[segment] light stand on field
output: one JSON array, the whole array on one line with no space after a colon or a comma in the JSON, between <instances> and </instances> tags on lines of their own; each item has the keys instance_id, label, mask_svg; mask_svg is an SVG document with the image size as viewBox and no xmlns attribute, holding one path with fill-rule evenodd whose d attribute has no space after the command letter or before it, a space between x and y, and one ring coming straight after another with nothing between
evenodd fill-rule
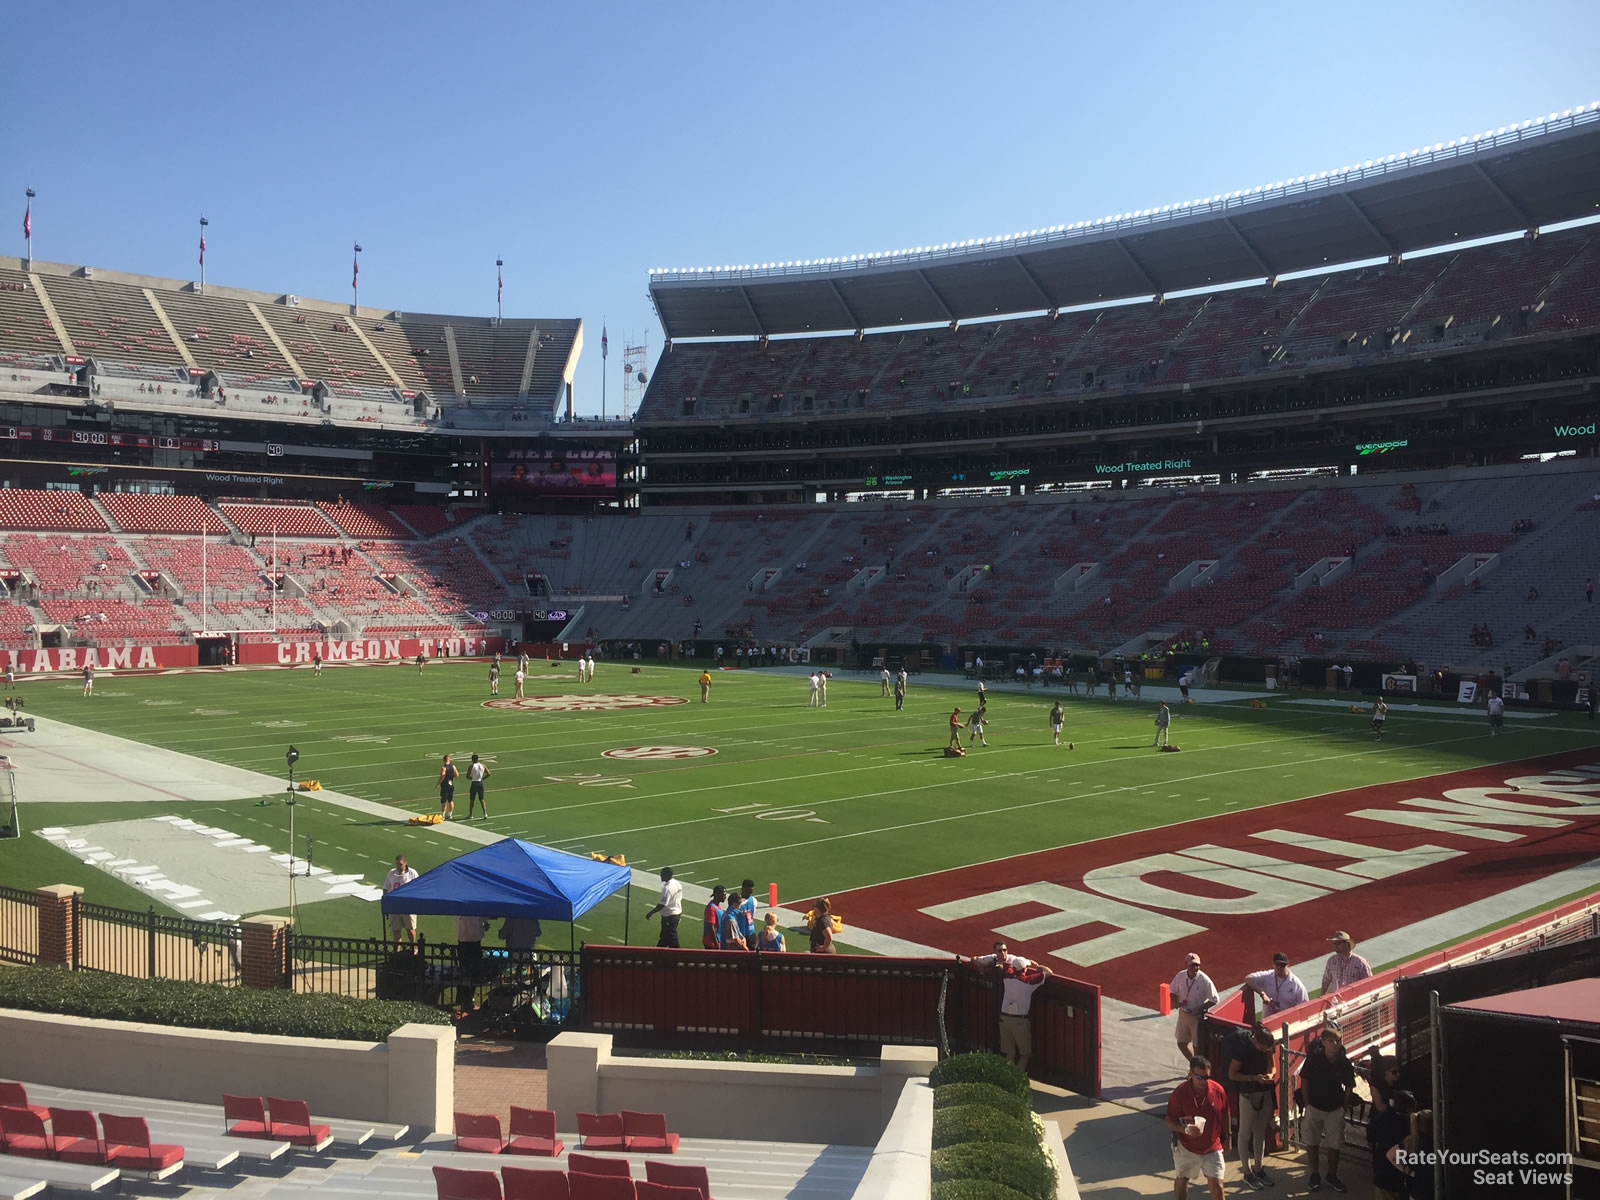
<instances>
[{"instance_id":1,"label":"light stand on field","mask_svg":"<svg viewBox=\"0 0 1600 1200\"><path fill-rule=\"evenodd\" d=\"M286 802L290 809L289 886L289 913L291 921L295 918L296 907L294 846L295 842L294 827L296 800L294 780L294 768L300 754L294 746L290 745L285 755L288 773L288 781Z\"/></svg>"}]
</instances>

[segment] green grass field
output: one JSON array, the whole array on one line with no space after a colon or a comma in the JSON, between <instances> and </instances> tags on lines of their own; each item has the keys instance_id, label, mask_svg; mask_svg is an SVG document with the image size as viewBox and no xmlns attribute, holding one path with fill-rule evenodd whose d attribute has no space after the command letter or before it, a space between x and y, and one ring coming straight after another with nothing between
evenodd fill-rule
<instances>
[{"instance_id":1,"label":"green grass field","mask_svg":"<svg viewBox=\"0 0 1600 1200\"><path fill-rule=\"evenodd\" d=\"M896 712L876 681L842 674L833 680L826 709L809 709L804 677L717 671L709 705L699 703L695 668L647 665L637 676L620 664L601 663L593 685L536 664L527 695L639 695L689 698L690 703L618 710L531 712L488 709L485 665L435 662L420 676L413 667L308 668L100 678L92 700L68 679L33 680L21 686L30 712L281 778L288 742L302 751L297 776L410 813L437 812L436 778L442 752L491 756L489 831L584 853L618 854L651 871L669 863L689 883L778 882L783 903L1240 808L1595 744L1594 726L1570 716L1508 722L1507 736L1490 740L1480 711L1414 715L1395 705L1385 742L1374 744L1365 718L1342 707L1298 707L1274 696L1264 711L1242 701L1177 708L1171 737L1183 754L1151 751L1153 703L1065 695L1067 747L1053 748L1046 715L1058 692L991 694L989 745L958 761L942 757L951 707L973 708L974 685L939 675L913 679L905 712ZM280 792L218 804L71 805L51 802L49 777L21 779L26 837L0 845L8 885L82 884L91 900L143 909L151 898L31 833L44 826L85 824L172 812L287 850L289 817ZM296 834L316 839L316 865L378 883L397 852L422 871L473 847L433 830L319 801L313 793L296 808ZM377 904L348 897L300 906L299 926L311 933L370 936L381 930ZM579 941L622 940L624 907L618 896L588 914L575 932ZM653 745L711 748L714 756L649 761L603 758L604 750ZM655 894L639 887L633 896L631 941L654 942L655 930L640 920ZM422 918L427 937L452 941L449 918ZM545 944L566 946L567 927L546 925ZM458 787L457 817L466 813L465 777Z\"/></svg>"}]
</instances>

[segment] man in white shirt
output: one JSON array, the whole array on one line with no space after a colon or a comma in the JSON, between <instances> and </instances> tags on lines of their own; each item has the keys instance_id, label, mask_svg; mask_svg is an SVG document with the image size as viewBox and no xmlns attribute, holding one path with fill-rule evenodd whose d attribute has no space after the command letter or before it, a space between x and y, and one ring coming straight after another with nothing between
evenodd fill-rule
<instances>
[{"instance_id":1,"label":"man in white shirt","mask_svg":"<svg viewBox=\"0 0 1600 1200\"><path fill-rule=\"evenodd\" d=\"M682 911L683 887L674 878L673 867L664 867L660 873L662 885L658 904L645 914L646 920L660 912L661 916L661 930L657 947L679 948L678 929Z\"/></svg>"},{"instance_id":2,"label":"man in white shirt","mask_svg":"<svg viewBox=\"0 0 1600 1200\"><path fill-rule=\"evenodd\" d=\"M485 783L490 773L485 763L481 761L479 755L475 753L471 757L468 773L469 783L469 808L468 821L472 820L476 806L482 805L484 819L488 818Z\"/></svg>"},{"instance_id":3,"label":"man in white shirt","mask_svg":"<svg viewBox=\"0 0 1600 1200\"><path fill-rule=\"evenodd\" d=\"M817 672L813 671L809 678L810 694L809 696L808 707L817 707L819 704L819 676Z\"/></svg>"},{"instance_id":4,"label":"man in white shirt","mask_svg":"<svg viewBox=\"0 0 1600 1200\"><path fill-rule=\"evenodd\" d=\"M1190 952L1186 957L1185 968L1174 977L1169 989L1172 1004L1177 1014L1176 1036L1177 1044L1186 1061L1194 1057L1200 1016L1219 1001L1219 994L1212 980L1201 969L1200 955Z\"/></svg>"},{"instance_id":5,"label":"man in white shirt","mask_svg":"<svg viewBox=\"0 0 1600 1200\"><path fill-rule=\"evenodd\" d=\"M1000 1053L1013 1062L1025 1073L1031 1056L1031 1031L1030 1010L1032 995L1054 973L1047 967L1031 962L1019 969L1007 969L1002 980L1002 997L999 1021Z\"/></svg>"},{"instance_id":6,"label":"man in white shirt","mask_svg":"<svg viewBox=\"0 0 1600 1200\"><path fill-rule=\"evenodd\" d=\"M1347 986L1372 975L1371 965L1364 957L1353 953L1353 943L1348 932L1337 931L1328 940L1335 947L1335 953L1327 960L1322 979L1322 991L1324 998Z\"/></svg>"},{"instance_id":7,"label":"man in white shirt","mask_svg":"<svg viewBox=\"0 0 1600 1200\"><path fill-rule=\"evenodd\" d=\"M1274 1016L1306 1002L1309 997L1304 984L1289 969L1289 960L1286 954L1280 952L1273 955L1274 968L1253 973L1246 977L1243 986L1260 994L1262 998L1262 1020Z\"/></svg>"},{"instance_id":8,"label":"man in white shirt","mask_svg":"<svg viewBox=\"0 0 1600 1200\"><path fill-rule=\"evenodd\" d=\"M1502 733L1504 714L1504 699L1497 694L1491 694L1487 702L1487 713L1491 736L1498 736Z\"/></svg>"},{"instance_id":9,"label":"man in white shirt","mask_svg":"<svg viewBox=\"0 0 1600 1200\"><path fill-rule=\"evenodd\" d=\"M881 695L885 697L889 696L891 692L891 675L886 665L881 672Z\"/></svg>"},{"instance_id":10,"label":"man in white shirt","mask_svg":"<svg viewBox=\"0 0 1600 1200\"><path fill-rule=\"evenodd\" d=\"M418 871L410 868L404 855L396 855L394 867L387 872L382 890L386 894L419 877ZM391 913L389 917L389 926L398 950L402 932L407 934L411 943L415 946L417 925L415 914L405 913Z\"/></svg>"}]
</instances>

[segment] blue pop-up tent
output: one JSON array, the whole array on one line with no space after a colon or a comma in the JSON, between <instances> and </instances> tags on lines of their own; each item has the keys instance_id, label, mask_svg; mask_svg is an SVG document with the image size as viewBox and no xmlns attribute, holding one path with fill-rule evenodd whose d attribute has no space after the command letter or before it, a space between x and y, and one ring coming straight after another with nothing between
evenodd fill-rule
<instances>
[{"instance_id":1,"label":"blue pop-up tent","mask_svg":"<svg viewBox=\"0 0 1600 1200\"><path fill-rule=\"evenodd\" d=\"M632 876L629 867L576 856L517 839L509 838L448 861L386 895L382 899L383 914L401 913L524 917L572 922L614 892L627 888Z\"/></svg>"}]
</instances>

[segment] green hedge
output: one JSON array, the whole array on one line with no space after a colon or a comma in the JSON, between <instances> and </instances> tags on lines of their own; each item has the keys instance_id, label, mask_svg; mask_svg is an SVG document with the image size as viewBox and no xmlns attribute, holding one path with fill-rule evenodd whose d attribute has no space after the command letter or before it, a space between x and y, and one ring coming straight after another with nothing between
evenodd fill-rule
<instances>
[{"instance_id":1,"label":"green hedge","mask_svg":"<svg viewBox=\"0 0 1600 1200\"><path fill-rule=\"evenodd\" d=\"M935 1088L954 1083L982 1082L992 1084L1024 1101L1030 1098L1030 1084L1026 1074L1002 1056L990 1053L970 1053L951 1056L936 1066L930 1076L930 1082Z\"/></svg>"},{"instance_id":2,"label":"green hedge","mask_svg":"<svg viewBox=\"0 0 1600 1200\"><path fill-rule=\"evenodd\" d=\"M1019 1192L1033 1200L1054 1200L1056 1185L1054 1172L1044 1160L1042 1147L1030 1155L1024 1147L981 1143L946 1146L932 1151L931 1175L934 1185L947 1181L990 1181Z\"/></svg>"},{"instance_id":3,"label":"green hedge","mask_svg":"<svg viewBox=\"0 0 1600 1200\"><path fill-rule=\"evenodd\" d=\"M1031 1103L993 1084L980 1082L948 1083L934 1090L934 1109L973 1104L981 1104L999 1111L1020 1121L1030 1121Z\"/></svg>"},{"instance_id":4,"label":"green hedge","mask_svg":"<svg viewBox=\"0 0 1600 1200\"><path fill-rule=\"evenodd\" d=\"M406 1023L448 1025L450 1017L436 1009L418 1004L323 994L307 994L200 983L136 979L104 973L43 968L0 969L0 1007L64 1015L259 1034L378 1042Z\"/></svg>"},{"instance_id":5,"label":"green hedge","mask_svg":"<svg viewBox=\"0 0 1600 1200\"><path fill-rule=\"evenodd\" d=\"M982 1104L970 1104L935 1110L933 1121L932 1148L937 1149L956 1144L977 1143L1009 1144L1019 1146L1037 1146L1037 1136L1031 1123L1022 1121Z\"/></svg>"},{"instance_id":6,"label":"green hedge","mask_svg":"<svg viewBox=\"0 0 1600 1200\"><path fill-rule=\"evenodd\" d=\"M954 1179L932 1184L930 1200L1032 1200L1027 1194L993 1181L980 1179Z\"/></svg>"}]
</instances>

